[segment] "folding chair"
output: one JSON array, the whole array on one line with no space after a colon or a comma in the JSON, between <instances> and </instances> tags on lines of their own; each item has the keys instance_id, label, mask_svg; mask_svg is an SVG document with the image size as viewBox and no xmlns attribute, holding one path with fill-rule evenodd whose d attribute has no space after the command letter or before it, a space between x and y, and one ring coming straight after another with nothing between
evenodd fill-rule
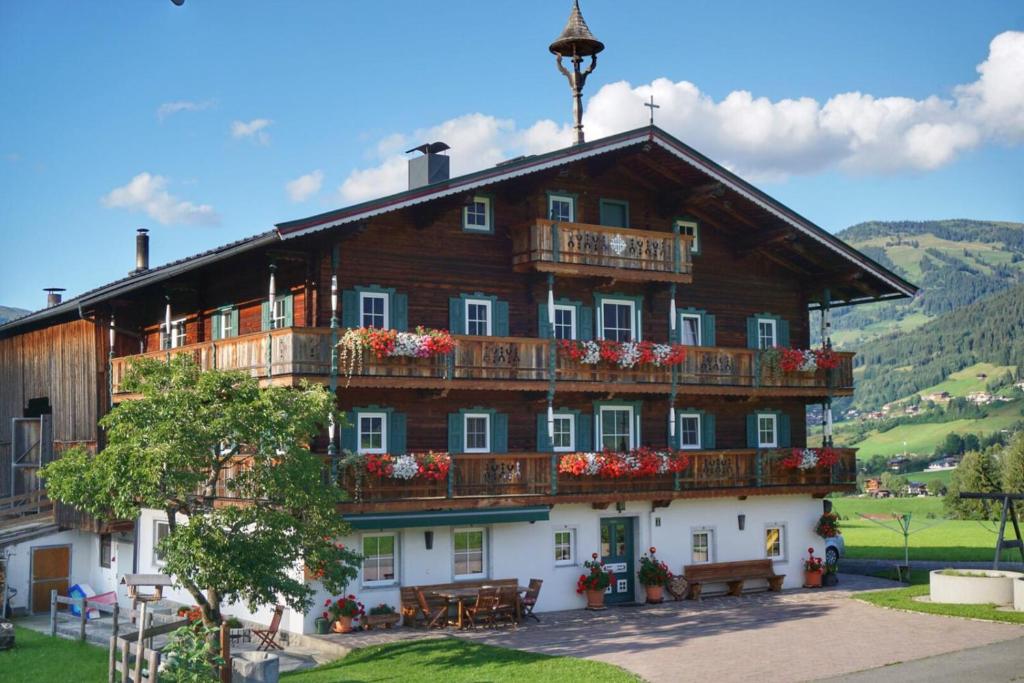
<instances>
[{"instance_id":1,"label":"folding chair","mask_svg":"<svg viewBox=\"0 0 1024 683\"><path fill-rule=\"evenodd\" d=\"M252 629L252 633L260 638L260 643L256 650L270 650L272 649L281 650L285 649L276 641L283 613L284 606L280 605L276 605L272 619L268 629Z\"/></svg>"},{"instance_id":2,"label":"folding chair","mask_svg":"<svg viewBox=\"0 0 1024 683\"><path fill-rule=\"evenodd\" d=\"M537 603L543 580L539 579L531 579L526 593L522 601L522 617L524 621L527 617L532 618L539 623L539 618L534 613L534 609Z\"/></svg>"},{"instance_id":3,"label":"folding chair","mask_svg":"<svg viewBox=\"0 0 1024 683\"><path fill-rule=\"evenodd\" d=\"M442 628L447 625L447 618L448 606L447 602L441 607L433 611L429 604L425 595L422 590L416 588L417 601L424 620L425 627L429 629L435 627Z\"/></svg>"}]
</instances>

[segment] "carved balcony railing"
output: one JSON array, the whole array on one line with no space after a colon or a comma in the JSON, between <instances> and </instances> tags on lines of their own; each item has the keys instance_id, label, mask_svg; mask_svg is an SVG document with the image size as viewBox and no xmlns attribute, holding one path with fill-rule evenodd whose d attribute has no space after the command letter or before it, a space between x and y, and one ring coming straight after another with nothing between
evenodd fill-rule
<instances>
[{"instance_id":1,"label":"carved balcony railing","mask_svg":"<svg viewBox=\"0 0 1024 683\"><path fill-rule=\"evenodd\" d=\"M690 254L691 237L662 231L638 230L577 223L566 223L540 219L513 235L513 265L515 270L550 272L566 276L608 276L613 272L618 280L692 282Z\"/></svg>"}]
</instances>

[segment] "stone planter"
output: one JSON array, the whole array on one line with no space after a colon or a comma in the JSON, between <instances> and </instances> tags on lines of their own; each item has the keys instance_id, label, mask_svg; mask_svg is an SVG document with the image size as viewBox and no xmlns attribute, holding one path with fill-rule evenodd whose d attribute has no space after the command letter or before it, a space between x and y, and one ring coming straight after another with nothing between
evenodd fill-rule
<instances>
[{"instance_id":1,"label":"stone planter","mask_svg":"<svg viewBox=\"0 0 1024 683\"><path fill-rule=\"evenodd\" d=\"M646 602L652 604L661 603L663 600L664 586L660 585L653 585L651 586L644 586L646 594Z\"/></svg>"},{"instance_id":2,"label":"stone planter","mask_svg":"<svg viewBox=\"0 0 1024 683\"><path fill-rule=\"evenodd\" d=\"M1017 578L1013 583L1014 609L1018 611L1024 611L1024 578Z\"/></svg>"},{"instance_id":3,"label":"stone planter","mask_svg":"<svg viewBox=\"0 0 1024 683\"><path fill-rule=\"evenodd\" d=\"M930 598L932 602L954 604L993 604L1001 606L1014 604L1014 584L1020 582L1016 579L1024 578L1024 573L998 570L932 570L930 574Z\"/></svg>"},{"instance_id":4,"label":"stone planter","mask_svg":"<svg viewBox=\"0 0 1024 683\"><path fill-rule=\"evenodd\" d=\"M603 590L587 590L585 592L587 600L587 609L592 610L599 610L604 609L604 598L605 594Z\"/></svg>"},{"instance_id":5,"label":"stone planter","mask_svg":"<svg viewBox=\"0 0 1024 683\"><path fill-rule=\"evenodd\" d=\"M255 651L243 651L232 655L231 661L232 667L232 683L278 683L280 675L279 667L280 662L277 654Z\"/></svg>"},{"instance_id":6,"label":"stone planter","mask_svg":"<svg viewBox=\"0 0 1024 683\"><path fill-rule=\"evenodd\" d=\"M375 628L385 628L389 629L394 625L398 623L400 616L397 612L390 614L368 615L365 618L365 625L368 630Z\"/></svg>"}]
</instances>

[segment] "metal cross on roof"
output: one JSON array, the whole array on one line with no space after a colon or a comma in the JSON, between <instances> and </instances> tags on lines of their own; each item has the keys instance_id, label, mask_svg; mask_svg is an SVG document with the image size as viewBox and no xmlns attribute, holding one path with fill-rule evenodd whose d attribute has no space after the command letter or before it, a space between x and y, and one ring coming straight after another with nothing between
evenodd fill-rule
<instances>
[{"instance_id":1,"label":"metal cross on roof","mask_svg":"<svg viewBox=\"0 0 1024 683\"><path fill-rule=\"evenodd\" d=\"M653 126L654 124L654 110L661 107L659 105L655 104L653 95L651 95L649 104L645 102L643 106L650 108L650 125Z\"/></svg>"}]
</instances>

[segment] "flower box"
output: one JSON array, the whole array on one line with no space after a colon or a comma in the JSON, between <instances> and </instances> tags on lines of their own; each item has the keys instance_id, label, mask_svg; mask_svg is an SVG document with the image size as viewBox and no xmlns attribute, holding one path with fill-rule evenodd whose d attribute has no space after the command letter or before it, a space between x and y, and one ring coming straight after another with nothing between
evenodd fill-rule
<instances>
[{"instance_id":1,"label":"flower box","mask_svg":"<svg viewBox=\"0 0 1024 683\"><path fill-rule=\"evenodd\" d=\"M397 624L401 616L397 613L389 614L369 614L364 619L365 627L369 630L376 628L384 628L388 629Z\"/></svg>"}]
</instances>

